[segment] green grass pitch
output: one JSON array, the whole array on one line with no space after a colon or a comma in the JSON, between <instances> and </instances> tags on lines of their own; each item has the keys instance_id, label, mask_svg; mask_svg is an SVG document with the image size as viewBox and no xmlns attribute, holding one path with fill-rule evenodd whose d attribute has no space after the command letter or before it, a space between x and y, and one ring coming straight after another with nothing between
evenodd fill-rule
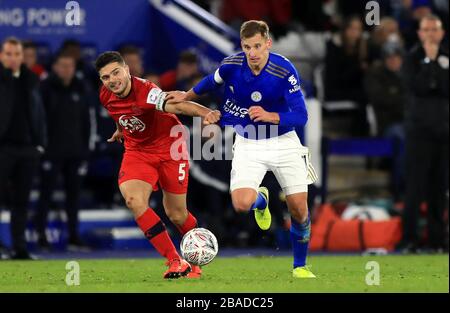
<instances>
[{"instance_id":1,"label":"green grass pitch","mask_svg":"<svg viewBox=\"0 0 450 313\"><path fill-rule=\"evenodd\" d=\"M65 282L67 271L65 267L68 260L12 261L0 261L0 292L151 292L155 293L168 292L223 292L227 293L244 292L286 292L290 293L307 292L449 292L449 262L448 255L435 255L403 256L398 255L378 256L311 256L308 260L312 270L317 275L317 279L294 279L291 275L291 257L236 257L232 258L218 257L210 264L204 267L204 276L198 280L189 279L167 280L162 279L162 274L166 269L163 259L84 259L78 260L80 268L80 286L67 286ZM380 272L380 284L370 286L365 283L368 271L365 264L370 261L378 261Z\"/></svg>"}]
</instances>

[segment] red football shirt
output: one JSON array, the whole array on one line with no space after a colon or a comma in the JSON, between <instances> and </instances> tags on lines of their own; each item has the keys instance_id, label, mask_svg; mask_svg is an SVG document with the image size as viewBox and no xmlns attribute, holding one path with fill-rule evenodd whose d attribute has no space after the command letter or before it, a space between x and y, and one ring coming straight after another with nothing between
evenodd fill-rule
<instances>
[{"instance_id":1,"label":"red football shirt","mask_svg":"<svg viewBox=\"0 0 450 313\"><path fill-rule=\"evenodd\" d=\"M103 86L100 91L100 101L114 120L119 124L122 129L124 137L124 143L126 151L141 151L153 153L168 153L172 144L180 137L179 131L176 131L177 137L170 137L171 128L177 125L183 126L174 114L164 112L156 109L157 102L160 101L161 90L154 83L136 77L132 77L132 85L131 90L128 96L124 98L120 98Z\"/></svg>"}]
</instances>

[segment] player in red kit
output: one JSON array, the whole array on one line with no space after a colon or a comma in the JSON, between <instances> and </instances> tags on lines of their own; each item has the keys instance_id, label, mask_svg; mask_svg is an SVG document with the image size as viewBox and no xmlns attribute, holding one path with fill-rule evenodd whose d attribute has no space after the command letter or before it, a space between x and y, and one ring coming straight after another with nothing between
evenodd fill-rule
<instances>
[{"instance_id":1,"label":"player in red kit","mask_svg":"<svg viewBox=\"0 0 450 313\"><path fill-rule=\"evenodd\" d=\"M128 67L118 52L111 51L101 54L96 61L96 67L103 85L100 91L100 101L115 121L118 128L108 142L124 141L125 150L118 179L119 188L128 208L133 212L137 223L147 238L160 254L167 259L168 270L164 274L164 278L176 278L184 276L195 278L200 277L201 269L197 266L191 265L180 257L169 236L165 226L158 216L148 205L151 193L161 187L163 194L163 203L166 214L176 226L182 235L197 226L197 220L187 209L186 198L189 164L185 144L182 150L172 148L175 141L180 142L180 137L171 137L171 130L182 125L173 113L203 117L205 124L216 123L220 118L220 112L211 110L194 102L171 103L165 101L166 93L151 82L130 75Z\"/></svg>"}]
</instances>

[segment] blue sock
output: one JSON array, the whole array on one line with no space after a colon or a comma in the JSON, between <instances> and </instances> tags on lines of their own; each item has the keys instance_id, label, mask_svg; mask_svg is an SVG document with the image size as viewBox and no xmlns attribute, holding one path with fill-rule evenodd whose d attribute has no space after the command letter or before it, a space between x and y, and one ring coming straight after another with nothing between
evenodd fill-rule
<instances>
[{"instance_id":1,"label":"blue sock","mask_svg":"<svg viewBox=\"0 0 450 313\"><path fill-rule=\"evenodd\" d=\"M291 217L291 223L290 234L293 253L294 259L293 266L294 268L299 267L305 266L310 237L310 220L309 215L305 223L301 224L296 221Z\"/></svg>"},{"instance_id":2,"label":"blue sock","mask_svg":"<svg viewBox=\"0 0 450 313\"><path fill-rule=\"evenodd\" d=\"M254 204L252 205L251 210L258 209L263 210L267 206L267 202L265 196L260 192L258 192L257 197L257 198Z\"/></svg>"}]
</instances>

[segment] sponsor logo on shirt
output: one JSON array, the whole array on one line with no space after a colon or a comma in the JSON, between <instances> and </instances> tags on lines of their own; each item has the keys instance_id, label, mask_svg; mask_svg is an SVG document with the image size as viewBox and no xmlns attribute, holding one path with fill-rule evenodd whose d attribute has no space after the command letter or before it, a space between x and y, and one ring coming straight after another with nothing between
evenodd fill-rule
<instances>
[{"instance_id":1,"label":"sponsor logo on shirt","mask_svg":"<svg viewBox=\"0 0 450 313\"><path fill-rule=\"evenodd\" d=\"M300 90L301 89L299 85L295 85L297 86L294 86L294 88L289 89L289 93L291 93L291 94Z\"/></svg>"},{"instance_id":2,"label":"sponsor logo on shirt","mask_svg":"<svg viewBox=\"0 0 450 313\"><path fill-rule=\"evenodd\" d=\"M228 99L227 99L225 104L224 107L224 112L231 114L234 116L241 118L245 118L246 117L244 116L248 114L248 110L247 108L243 108L239 106L234 103L234 100Z\"/></svg>"},{"instance_id":3,"label":"sponsor logo on shirt","mask_svg":"<svg viewBox=\"0 0 450 313\"><path fill-rule=\"evenodd\" d=\"M119 125L123 127L123 128L131 133L133 133L137 131L139 132L143 132L145 130L146 126L141 120L134 116L121 115L119 119Z\"/></svg>"}]
</instances>

